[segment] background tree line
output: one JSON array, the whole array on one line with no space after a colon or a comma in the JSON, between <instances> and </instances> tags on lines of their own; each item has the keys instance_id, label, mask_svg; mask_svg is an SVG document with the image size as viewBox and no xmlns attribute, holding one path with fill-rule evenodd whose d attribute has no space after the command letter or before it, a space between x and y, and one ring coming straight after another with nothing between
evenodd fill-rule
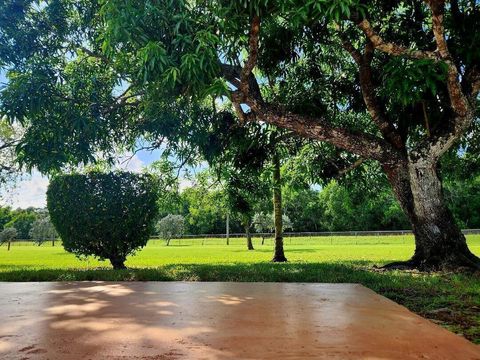
<instances>
[{"instance_id":1,"label":"background tree line","mask_svg":"<svg viewBox=\"0 0 480 360\"><path fill-rule=\"evenodd\" d=\"M295 185L287 182L283 187L284 213L292 222L291 230L298 232L383 230L393 230L410 229L410 223L399 206L388 184L380 179L376 179L376 185L368 190L363 186L352 184L349 179L330 180L323 186ZM208 234L225 233L225 226L228 196L227 191L220 186L207 185L204 178L202 181L195 181L193 185L175 193L178 202L172 207L170 202L167 206L160 204L160 216L171 214L182 215L185 219L185 234ZM445 193L451 210L456 220L462 228L480 228L480 175L471 175L464 177L450 169L445 175ZM255 202L255 213L271 214L271 194L268 190ZM230 218L230 232L245 232L240 219L233 214ZM198 177L205 178L207 171ZM351 176L359 177L358 173Z\"/></svg>"},{"instance_id":2,"label":"background tree line","mask_svg":"<svg viewBox=\"0 0 480 360\"><path fill-rule=\"evenodd\" d=\"M387 184L377 179L375 188L368 190L361 186L354 186L346 179L330 180L323 186L300 185L287 182L283 187L284 213L291 222L291 230L297 232L384 230L410 229L410 225L399 206ZM226 225L226 215L229 210L227 190L220 185L210 171L206 170L196 175L192 185L180 190L176 179L170 180L176 182L174 186L163 188L162 195L158 202L160 219L170 214L184 216L184 234L212 234L225 233ZM453 215L462 228L480 228L480 175L464 174L451 168L445 175L445 191ZM13 227L17 230L17 239L32 239L32 227L45 216L45 210L32 208L22 209L14 209L4 205L0 210L0 231ZM264 188L263 196L258 197L254 207L255 214L271 215L271 192ZM230 217L230 232L241 233L245 231L240 218L233 213ZM260 228L252 223L252 231Z\"/></svg>"}]
</instances>

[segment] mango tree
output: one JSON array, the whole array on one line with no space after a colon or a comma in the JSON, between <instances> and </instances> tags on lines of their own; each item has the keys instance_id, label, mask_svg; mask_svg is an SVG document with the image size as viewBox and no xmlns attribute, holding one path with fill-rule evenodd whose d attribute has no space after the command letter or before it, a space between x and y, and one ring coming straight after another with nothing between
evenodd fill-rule
<instances>
[{"instance_id":1,"label":"mango tree","mask_svg":"<svg viewBox=\"0 0 480 360\"><path fill-rule=\"evenodd\" d=\"M46 171L71 163L90 162L97 151L109 152L115 142L132 143L141 135L154 140L170 135L185 140L192 136L183 122L176 121L194 104L231 105L241 122L267 123L289 130L302 137L328 143L354 156L356 162L365 159L379 162L415 232L416 249L411 261L399 265L424 269L468 267L478 269L480 261L468 248L465 239L445 203L438 167L439 159L463 137L472 135L478 116L478 96L480 89L480 36L477 29L480 18L478 1L410 0L401 2L348 0L332 1L269 0L239 1L105 0L100 2L60 0L42 3L7 0L0 5L0 66L8 70L8 85L1 93L1 111L9 120L26 123L28 129L18 149L21 161ZM209 120L200 113L185 120L190 124Z\"/></svg>"}]
</instances>

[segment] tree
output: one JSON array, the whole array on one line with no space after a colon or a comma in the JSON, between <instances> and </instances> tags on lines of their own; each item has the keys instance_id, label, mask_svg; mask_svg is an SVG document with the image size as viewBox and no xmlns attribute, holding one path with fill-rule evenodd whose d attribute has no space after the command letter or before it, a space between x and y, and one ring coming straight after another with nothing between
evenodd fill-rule
<instances>
[{"instance_id":1,"label":"tree","mask_svg":"<svg viewBox=\"0 0 480 360\"><path fill-rule=\"evenodd\" d=\"M3 244L4 242L8 242L8 252L10 249L11 241L17 238L17 230L13 227L8 227L6 228L0 232L0 244Z\"/></svg>"},{"instance_id":2,"label":"tree","mask_svg":"<svg viewBox=\"0 0 480 360\"><path fill-rule=\"evenodd\" d=\"M3 229L6 224L11 221L13 217L13 213L11 208L9 207L0 207L0 229L4 230Z\"/></svg>"},{"instance_id":3,"label":"tree","mask_svg":"<svg viewBox=\"0 0 480 360\"><path fill-rule=\"evenodd\" d=\"M182 211L182 203L179 191L179 186L178 175L175 175L174 167L173 163L166 158L162 157L161 159L150 164L147 169L147 173L155 177L157 182L158 191L162 194L159 196L158 203L159 217L163 217L171 213L176 213Z\"/></svg>"},{"instance_id":4,"label":"tree","mask_svg":"<svg viewBox=\"0 0 480 360\"><path fill-rule=\"evenodd\" d=\"M12 227L16 228L17 232L17 238L26 240L30 238L30 231L33 224L37 218L37 216L33 208L26 209L18 209L14 211L14 215L12 219L4 226L7 227Z\"/></svg>"},{"instance_id":5,"label":"tree","mask_svg":"<svg viewBox=\"0 0 480 360\"><path fill-rule=\"evenodd\" d=\"M262 233L262 245L264 245L265 232L269 232L274 231L276 226L275 223L274 214L256 213L253 218L253 224L254 228L257 233ZM282 222L282 230L293 229L293 225L290 219L287 215L283 214L281 222Z\"/></svg>"},{"instance_id":6,"label":"tree","mask_svg":"<svg viewBox=\"0 0 480 360\"><path fill-rule=\"evenodd\" d=\"M281 198L282 194L282 182L280 169L281 165L281 155L285 156L287 142L282 140L286 134L271 126L264 126L256 124L244 124L238 123L238 119L233 120L232 114L224 112L224 117L229 127L229 131L212 134L206 149L199 145L200 151L208 151L209 164L226 180L230 187L248 184L253 179L237 180L242 177L249 177L256 178L258 183L268 184L271 188L272 200L269 207L273 206L275 215L274 220L276 226L273 262L286 262L283 245L282 218L283 210ZM255 191L258 198L254 200L252 196L246 194L240 196L246 201L250 203L249 211L256 207L262 206L264 195L259 191ZM251 214L242 213L246 235L249 240L250 226L246 229L246 223L252 224ZM237 195L241 194L243 189L236 189ZM249 249L254 247L248 239ZM212 152L210 143L214 144ZM239 200L238 195L234 203ZM233 176L233 179L228 178Z\"/></svg>"},{"instance_id":7,"label":"tree","mask_svg":"<svg viewBox=\"0 0 480 360\"><path fill-rule=\"evenodd\" d=\"M273 174L272 178L273 192L274 223L275 240L275 244L274 255L272 261L275 262L286 262L287 260L284 254L283 241L283 216L282 193L281 168L280 159L278 152L275 152L273 156Z\"/></svg>"},{"instance_id":8,"label":"tree","mask_svg":"<svg viewBox=\"0 0 480 360\"><path fill-rule=\"evenodd\" d=\"M253 218L253 224L254 228L257 233L262 233L262 245L264 245L265 236L265 232L271 232L274 227L273 218L271 215L263 213L256 213Z\"/></svg>"},{"instance_id":9,"label":"tree","mask_svg":"<svg viewBox=\"0 0 480 360\"><path fill-rule=\"evenodd\" d=\"M316 232L324 230L321 222L322 218L322 207L318 197L318 191L308 188L296 189L291 186L286 186L285 191L284 202L285 214L292 220L292 228L300 232Z\"/></svg>"},{"instance_id":10,"label":"tree","mask_svg":"<svg viewBox=\"0 0 480 360\"><path fill-rule=\"evenodd\" d=\"M288 215L283 214L282 217L283 230L288 230L293 231L294 229L293 224L291 220Z\"/></svg>"},{"instance_id":11,"label":"tree","mask_svg":"<svg viewBox=\"0 0 480 360\"><path fill-rule=\"evenodd\" d=\"M154 220L158 212L156 203L158 198L155 179L151 176L146 174L120 173L104 173L92 172L84 174L58 175L51 180L47 192L47 206L53 223L63 241L64 249L78 256L93 256L110 261L114 269L124 269L126 257L145 246L154 228Z\"/></svg>"},{"instance_id":12,"label":"tree","mask_svg":"<svg viewBox=\"0 0 480 360\"><path fill-rule=\"evenodd\" d=\"M186 229L189 234L206 234L223 233L226 209L224 202L225 195L219 188L205 186L199 183L195 183L194 186L184 189L180 196L185 208L182 214L185 216L186 224Z\"/></svg>"},{"instance_id":13,"label":"tree","mask_svg":"<svg viewBox=\"0 0 480 360\"><path fill-rule=\"evenodd\" d=\"M33 223L29 233L34 242L40 245L47 240L51 240L54 247L56 241L54 240L58 238L58 234L53 224L52 223L48 214L43 215L38 217Z\"/></svg>"},{"instance_id":14,"label":"tree","mask_svg":"<svg viewBox=\"0 0 480 360\"><path fill-rule=\"evenodd\" d=\"M255 177L250 176L252 175L244 172L240 174L233 172L228 175L227 189L228 199L228 204L232 213L236 215L240 220L240 222L244 229L247 242L247 250L254 250L251 234L251 230L255 209L255 205L258 200L256 196L258 193L258 183L254 182Z\"/></svg>"},{"instance_id":15,"label":"tree","mask_svg":"<svg viewBox=\"0 0 480 360\"><path fill-rule=\"evenodd\" d=\"M267 123L289 130L302 137L326 143L354 155L355 162L364 159L379 163L415 233L416 249L411 261L398 265L428 269L468 267L479 269L480 260L469 251L466 241L445 202L438 166L441 157L471 130L477 119L480 82L478 22L479 18L478 3L453 0L447 6L444 0L388 2L348 0L325 2L259 0L245 2L203 1L158 2L152 5L140 0L93 2L77 7L71 1L59 0L40 7L10 0L1 4L0 64L8 68L9 84L1 93L1 111L12 121L17 120L30 123L19 152L21 161L46 171L71 162L89 162L96 151L108 151L119 141L131 143L141 134L188 139L187 122L178 122L194 104L201 108L223 96L228 97L241 122ZM124 91L118 93L118 83L126 84ZM199 111L198 122L206 120Z\"/></svg>"},{"instance_id":16,"label":"tree","mask_svg":"<svg viewBox=\"0 0 480 360\"><path fill-rule=\"evenodd\" d=\"M173 215L169 214L157 222L156 227L157 232L161 238L165 240L167 247L170 243L170 239L177 238L184 234L185 226L185 220L183 216L179 215Z\"/></svg>"}]
</instances>

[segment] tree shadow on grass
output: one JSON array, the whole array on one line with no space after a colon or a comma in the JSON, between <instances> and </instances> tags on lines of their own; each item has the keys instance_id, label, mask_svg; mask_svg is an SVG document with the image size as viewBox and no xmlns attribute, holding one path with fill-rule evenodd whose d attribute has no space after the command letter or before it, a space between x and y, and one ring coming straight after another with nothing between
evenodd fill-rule
<instances>
[{"instance_id":1,"label":"tree shadow on grass","mask_svg":"<svg viewBox=\"0 0 480 360\"><path fill-rule=\"evenodd\" d=\"M418 274L395 271L379 272L371 271L369 261L357 260L359 261L305 263L299 262L275 263L268 262L248 263L213 264L172 264L151 268L137 268L133 267L126 270L114 270L110 268L80 269L41 269L23 266L0 265L0 281L213 281L256 282L308 282L331 283L359 283L376 290L398 287L410 286L423 288L427 285L438 285L446 280L446 277L423 274ZM393 260L383 260L388 262Z\"/></svg>"}]
</instances>

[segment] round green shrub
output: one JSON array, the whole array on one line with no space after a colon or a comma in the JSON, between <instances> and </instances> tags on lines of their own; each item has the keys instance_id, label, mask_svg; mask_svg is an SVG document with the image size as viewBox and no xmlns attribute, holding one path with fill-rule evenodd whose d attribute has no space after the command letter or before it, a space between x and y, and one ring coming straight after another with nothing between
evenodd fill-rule
<instances>
[{"instance_id":1,"label":"round green shrub","mask_svg":"<svg viewBox=\"0 0 480 360\"><path fill-rule=\"evenodd\" d=\"M80 256L94 256L100 259L109 259L114 269L122 269L127 256L146 245L150 235L154 230L154 221L158 213L157 202L158 195L155 180L150 174L135 174L126 172L110 173L91 172L86 174L59 175L53 178L50 182L47 193L47 206L53 223L63 241L63 245L66 250Z\"/></svg>"}]
</instances>

